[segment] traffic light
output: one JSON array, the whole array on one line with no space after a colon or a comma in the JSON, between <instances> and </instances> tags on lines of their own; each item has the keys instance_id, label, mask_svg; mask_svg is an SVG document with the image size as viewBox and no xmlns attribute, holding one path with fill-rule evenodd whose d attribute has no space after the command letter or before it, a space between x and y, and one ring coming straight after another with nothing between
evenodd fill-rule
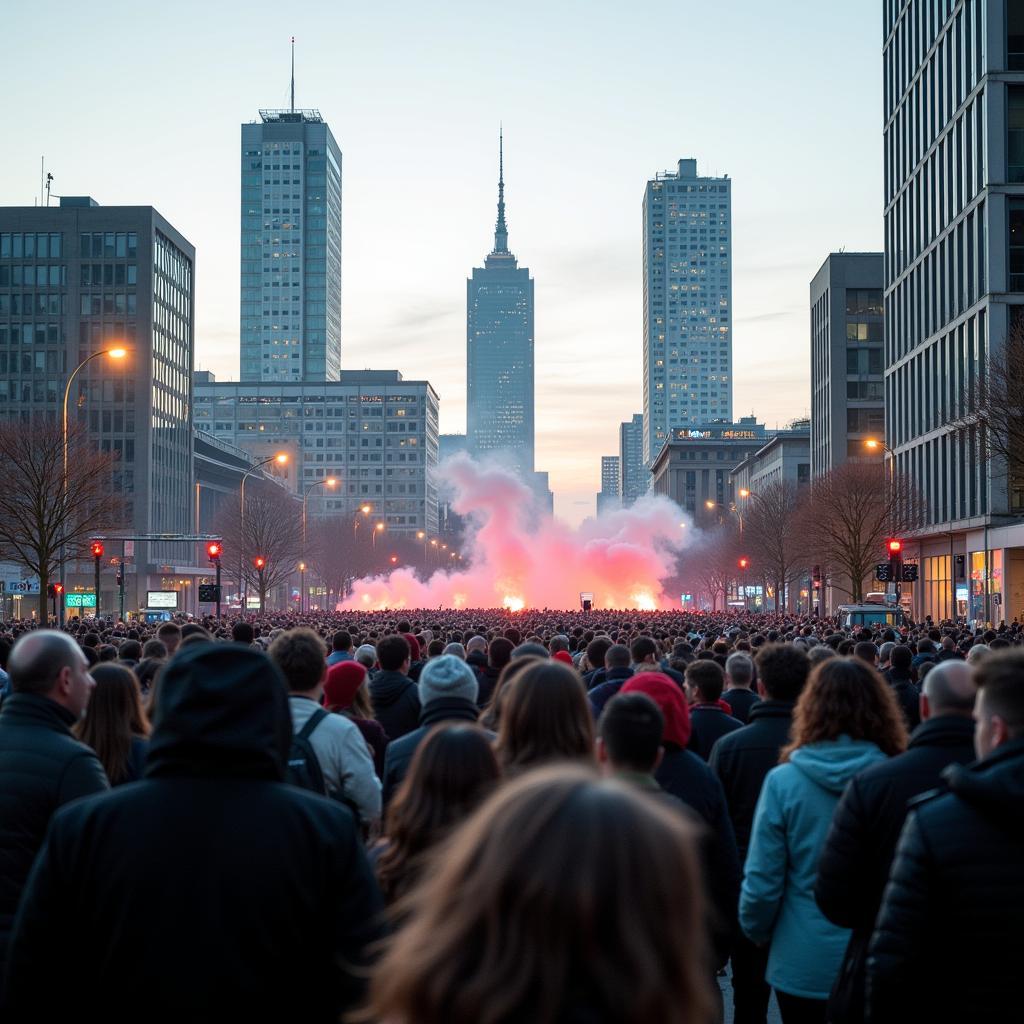
<instances>
[{"instance_id":1,"label":"traffic light","mask_svg":"<svg viewBox=\"0 0 1024 1024\"><path fill-rule=\"evenodd\" d=\"M64 591L64 587L62 583L57 583L53 585L53 591L56 596L61 595Z\"/></svg>"},{"instance_id":2,"label":"traffic light","mask_svg":"<svg viewBox=\"0 0 1024 1024\"><path fill-rule=\"evenodd\" d=\"M256 556L253 561L254 566L258 571L262 571L266 565L266 559L262 556Z\"/></svg>"},{"instance_id":3,"label":"traffic light","mask_svg":"<svg viewBox=\"0 0 1024 1024\"><path fill-rule=\"evenodd\" d=\"M118 564L115 581L118 587L122 587L125 581L123 564Z\"/></svg>"},{"instance_id":4,"label":"traffic light","mask_svg":"<svg viewBox=\"0 0 1024 1024\"><path fill-rule=\"evenodd\" d=\"M103 557L104 551L104 545L100 542L93 542L91 545L91 553L94 558L99 559Z\"/></svg>"},{"instance_id":5,"label":"traffic light","mask_svg":"<svg viewBox=\"0 0 1024 1024\"><path fill-rule=\"evenodd\" d=\"M209 559L215 563L220 559L222 552L222 545L218 542L210 542L207 546L207 551Z\"/></svg>"},{"instance_id":6,"label":"traffic light","mask_svg":"<svg viewBox=\"0 0 1024 1024\"><path fill-rule=\"evenodd\" d=\"M889 560L888 567L889 571L888 580L896 583L896 593L899 594L900 590L899 585L903 578L902 543L899 539L893 538L888 540L887 545L889 556Z\"/></svg>"},{"instance_id":7,"label":"traffic light","mask_svg":"<svg viewBox=\"0 0 1024 1024\"><path fill-rule=\"evenodd\" d=\"M888 542L888 550L891 558L894 555L900 555L902 548L902 542L897 539L890 539Z\"/></svg>"},{"instance_id":8,"label":"traffic light","mask_svg":"<svg viewBox=\"0 0 1024 1024\"><path fill-rule=\"evenodd\" d=\"M919 578L919 566L915 563L904 564L902 571L902 582L911 583L917 582Z\"/></svg>"},{"instance_id":9,"label":"traffic light","mask_svg":"<svg viewBox=\"0 0 1024 1024\"><path fill-rule=\"evenodd\" d=\"M876 565L875 574L877 581L886 583L891 582L893 578L891 572L889 563L880 563Z\"/></svg>"},{"instance_id":10,"label":"traffic light","mask_svg":"<svg viewBox=\"0 0 1024 1024\"><path fill-rule=\"evenodd\" d=\"M749 568L750 562L749 558L744 556L739 558L738 562L738 566L741 570L745 571Z\"/></svg>"}]
</instances>

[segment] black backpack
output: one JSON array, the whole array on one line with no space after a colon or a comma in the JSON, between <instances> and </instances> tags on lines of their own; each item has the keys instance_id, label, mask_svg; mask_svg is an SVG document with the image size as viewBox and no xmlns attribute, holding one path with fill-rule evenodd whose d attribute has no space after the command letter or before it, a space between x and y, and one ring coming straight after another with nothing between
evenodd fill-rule
<instances>
[{"instance_id":1,"label":"black backpack","mask_svg":"<svg viewBox=\"0 0 1024 1024\"><path fill-rule=\"evenodd\" d=\"M298 733L293 735L288 757L286 773L286 781L301 788L327 796L327 787L321 767L310 741L310 737L319 724L329 714L324 708L317 708Z\"/></svg>"}]
</instances>

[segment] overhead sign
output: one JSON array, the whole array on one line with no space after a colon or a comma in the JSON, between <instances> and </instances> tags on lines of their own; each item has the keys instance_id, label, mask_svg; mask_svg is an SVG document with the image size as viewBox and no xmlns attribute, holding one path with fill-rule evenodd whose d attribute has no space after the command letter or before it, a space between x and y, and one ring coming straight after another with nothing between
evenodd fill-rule
<instances>
[{"instance_id":1,"label":"overhead sign","mask_svg":"<svg viewBox=\"0 0 1024 1024\"><path fill-rule=\"evenodd\" d=\"M7 591L12 594L39 594L40 590L39 579L30 580L12 581L7 583Z\"/></svg>"},{"instance_id":2,"label":"overhead sign","mask_svg":"<svg viewBox=\"0 0 1024 1024\"><path fill-rule=\"evenodd\" d=\"M258 596L248 596L246 599L246 607L249 609L259 609L260 605L260 600Z\"/></svg>"},{"instance_id":3,"label":"overhead sign","mask_svg":"<svg viewBox=\"0 0 1024 1024\"><path fill-rule=\"evenodd\" d=\"M969 599L969 589L966 584L962 585L957 584L955 597L958 602L967 602Z\"/></svg>"},{"instance_id":4,"label":"overhead sign","mask_svg":"<svg viewBox=\"0 0 1024 1024\"><path fill-rule=\"evenodd\" d=\"M96 593L88 592L90 593L65 593L65 608L69 609L76 608L96 608L97 604Z\"/></svg>"},{"instance_id":5,"label":"overhead sign","mask_svg":"<svg viewBox=\"0 0 1024 1024\"><path fill-rule=\"evenodd\" d=\"M147 607L152 608L177 609L178 605L178 591L147 591Z\"/></svg>"}]
</instances>

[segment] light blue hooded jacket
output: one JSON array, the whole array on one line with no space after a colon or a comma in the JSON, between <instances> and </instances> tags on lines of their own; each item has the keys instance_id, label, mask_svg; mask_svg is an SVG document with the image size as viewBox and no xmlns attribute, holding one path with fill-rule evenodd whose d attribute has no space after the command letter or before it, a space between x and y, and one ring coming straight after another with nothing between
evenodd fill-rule
<instances>
[{"instance_id":1,"label":"light blue hooded jacket","mask_svg":"<svg viewBox=\"0 0 1024 1024\"><path fill-rule=\"evenodd\" d=\"M838 800L849 779L886 756L873 742L843 738L807 745L794 751L787 762L772 769L765 778L755 813L740 897L739 920L743 932L755 943L771 942L766 979L772 987L785 993L810 999L827 999L841 965L851 932L829 923L818 909L813 894L819 858Z\"/></svg>"}]
</instances>

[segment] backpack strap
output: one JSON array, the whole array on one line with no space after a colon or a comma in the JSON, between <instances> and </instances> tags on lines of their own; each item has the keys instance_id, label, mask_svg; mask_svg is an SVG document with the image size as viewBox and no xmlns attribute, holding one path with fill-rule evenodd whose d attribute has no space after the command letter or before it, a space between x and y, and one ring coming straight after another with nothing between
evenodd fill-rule
<instances>
[{"instance_id":1,"label":"backpack strap","mask_svg":"<svg viewBox=\"0 0 1024 1024\"><path fill-rule=\"evenodd\" d=\"M301 741L308 741L311 735L323 719L330 713L322 708L317 708L304 725L295 738Z\"/></svg>"}]
</instances>

